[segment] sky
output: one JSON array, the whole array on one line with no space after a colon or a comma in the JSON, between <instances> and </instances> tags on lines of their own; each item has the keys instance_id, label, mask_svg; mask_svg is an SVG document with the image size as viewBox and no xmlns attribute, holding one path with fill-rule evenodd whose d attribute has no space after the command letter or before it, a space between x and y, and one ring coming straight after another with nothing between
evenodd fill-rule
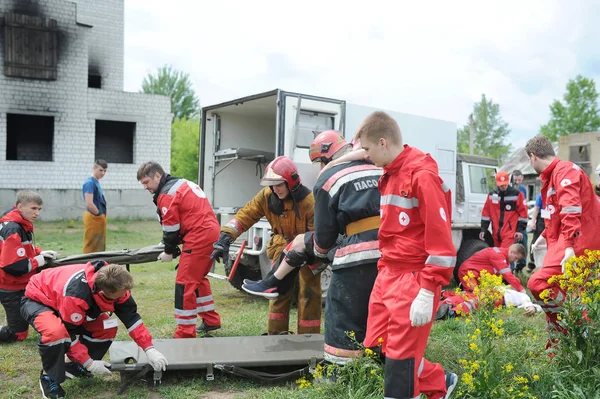
<instances>
[{"instance_id":1,"label":"sky","mask_svg":"<svg viewBox=\"0 0 600 399\"><path fill-rule=\"evenodd\" d=\"M600 2L579 0L477 1L362 1L350 6L348 1L331 0L288 2L266 0L209 2L194 0L171 0L167 8L163 0L125 0L125 91L139 91L144 76L167 64L189 73L202 107L277 88L285 90L340 99L359 104L456 122L459 128L465 124L475 102L480 100L482 92L500 106L502 117L510 125L513 148L523 146L550 117L549 107L554 99L562 99L567 81L579 73L600 83L600 52L597 44L600 39Z\"/></svg>"}]
</instances>

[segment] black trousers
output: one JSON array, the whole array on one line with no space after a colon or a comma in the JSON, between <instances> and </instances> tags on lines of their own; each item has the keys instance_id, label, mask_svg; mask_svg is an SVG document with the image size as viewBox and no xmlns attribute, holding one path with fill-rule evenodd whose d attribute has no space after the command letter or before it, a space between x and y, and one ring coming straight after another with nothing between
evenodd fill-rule
<instances>
[{"instance_id":1,"label":"black trousers","mask_svg":"<svg viewBox=\"0 0 600 399\"><path fill-rule=\"evenodd\" d=\"M22 340L26 338L29 326L26 320L22 316L20 310L21 301L24 296L24 290L12 291L4 290L0 289L0 302L5 310L7 322L7 326L0 327L0 342L12 342L18 340Z\"/></svg>"}]
</instances>

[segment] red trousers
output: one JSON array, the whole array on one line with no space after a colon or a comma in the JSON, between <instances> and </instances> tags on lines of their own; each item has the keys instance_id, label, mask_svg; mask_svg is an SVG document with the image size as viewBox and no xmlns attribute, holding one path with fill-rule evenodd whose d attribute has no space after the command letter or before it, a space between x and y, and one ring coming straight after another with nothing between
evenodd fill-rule
<instances>
[{"instance_id":1,"label":"red trousers","mask_svg":"<svg viewBox=\"0 0 600 399\"><path fill-rule=\"evenodd\" d=\"M175 293L175 316L177 327L173 338L195 338L198 316L202 318L207 325L211 326L220 325L220 315L216 312L209 280L206 277L211 268L214 261L210 257L212 250L212 245L204 248L182 251L179 261L176 278Z\"/></svg>"},{"instance_id":2,"label":"red trousers","mask_svg":"<svg viewBox=\"0 0 600 399\"><path fill-rule=\"evenodd\" d=\"M564 293L557 284L549 284L548 279L555 275L562 274L562 266L544 266L536 271L529 280L527 285L537 302L542 308L546 314L546 330L549 334L550 338L547 345L547 348L551 346L551 339L553 334L557 333L565 333L566 331L558 324L557 317L562 309L561 306L565 298ZM540 298L540 294L546 289L550 289L549 297L544 300Z\"/></svg>"},{"instance_id":3,"label":"red trousers","mask_svg":"<svg viewBox=\"0 0 600 399\"><path fill-rule=\"evenodd\" d=\"M493 236L494 246L500 248L506 248L511 247L509 246L515 243L515 241L514 234L510 236L501 236L501 239L498 239L497 234L496 232L495 234L491 235Z\"/></svg>"},{"instance_id":4,"label":"red trousers","mask_svg":"<svg viewBox=\"0 0 600 399\"><path fill-rule=\"evenodd\" d=\"M374 348L381 344L381 351L385 358L385 378L384 397L401 399L418 397L421 393L426 395L428 399L438 399L443 397L446 393L445 371L440 364L433 364L424 358L425 351L429 335L433 322L421 327L412 327L409 315L411 304L416 297L421 287L419 273L384 267L379 270L370 298L366 337L364 343L365 347ZM433 310L437 309L441 287L434 294L434 303Z\"/></svg>"}]
</instances>

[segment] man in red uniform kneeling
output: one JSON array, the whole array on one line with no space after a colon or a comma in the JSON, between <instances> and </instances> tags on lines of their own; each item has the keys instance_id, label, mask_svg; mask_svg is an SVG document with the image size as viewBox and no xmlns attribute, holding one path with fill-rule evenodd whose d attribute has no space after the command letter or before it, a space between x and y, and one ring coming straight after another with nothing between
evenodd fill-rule
<instances>
[{"instance_id":1,"label":"man in red uniform kneeling","mask_svg":"<svg viewBox=\"0 0 600 399\"><path fill-rule=\"evenodd\" d=\"M43 367L40 377L40 387L45 399L60 399L66 395L60 384L67 378L111 374L110 364L101 360L109 348L117 332L118 320L109 316L109 312L114 313L125 326L133 340L145 351L149 364L156 370L166 370L167 360L160 352L153 347L152 337L137 311L137 305L130 293L133 286L133 277L120 265L107 265L103 260L92 263L67 266L46 270L32 277L26 288L21 307L22 315L41 335L38 345ZM72 361L66 364L65 355Z\"/></svg>"},{"instance_id":2,"label":"man in red uniform kneeling","mask_svg":"<svg viewBox=\"0 0 600 399\"><path fill-rule=\"evenodd\" d=\"M403 145L401 131L396 121L385 112L374 112L364 120L356 135L369 160L385 170L378 184L381 195L381 223L378 236L381 255L378 265L379 271L370 299L365 346L374 348L381 344L381 351L385 358L385 379L384 394L386 398L405 399L419 397L422 392L429 399L449 398L458 381L456 374L445 371L440 364L432 364L423 357L433 320L433 315L439 301L442 286L449 283L456 260L456 253L451 234L451 192L439 176L437 163L429 155L413 147Z\"/></svg>"}]
</instances>

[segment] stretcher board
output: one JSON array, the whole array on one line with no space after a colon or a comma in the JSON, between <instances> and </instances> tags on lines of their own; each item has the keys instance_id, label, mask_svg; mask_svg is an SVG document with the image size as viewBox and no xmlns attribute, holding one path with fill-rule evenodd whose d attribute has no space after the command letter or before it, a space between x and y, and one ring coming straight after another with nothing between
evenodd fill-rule
<instances>
[{"instance_id":1,"label":"stretcher board","mask_svg":"<svg viewBox=\"0 0 600 399\"><path fill-rule=\"evenodd\" d=\"M103 260L109 263L112 263L124 265L145 263L157 261L158 256L164 249L164 245L154 245L136 249L126 249L114 251L95 252L93 253L73 255L53 260L48 261L48 267L54 267L77 264L82 264L99 260Z\"/></svg>"},{"instance_id":2,"label":"stretcher board","mask_svg":"<svg viewBox=\"0 0 600 399\"><path fill-rule=\"evenodd\" d=\"M306 334L302 335L285 335L197 338L193 339L153 339L154 347L163 354L168 360L167 370L211 369L220 365L230 365L249 368L271 366L306 366L312 363L319 362L323 359L324 343L323 334ZM141 371L147 363L145 352L132 341L114 341L110 347L111 371L127 372Z\"/></svg>"}]
</instances>

